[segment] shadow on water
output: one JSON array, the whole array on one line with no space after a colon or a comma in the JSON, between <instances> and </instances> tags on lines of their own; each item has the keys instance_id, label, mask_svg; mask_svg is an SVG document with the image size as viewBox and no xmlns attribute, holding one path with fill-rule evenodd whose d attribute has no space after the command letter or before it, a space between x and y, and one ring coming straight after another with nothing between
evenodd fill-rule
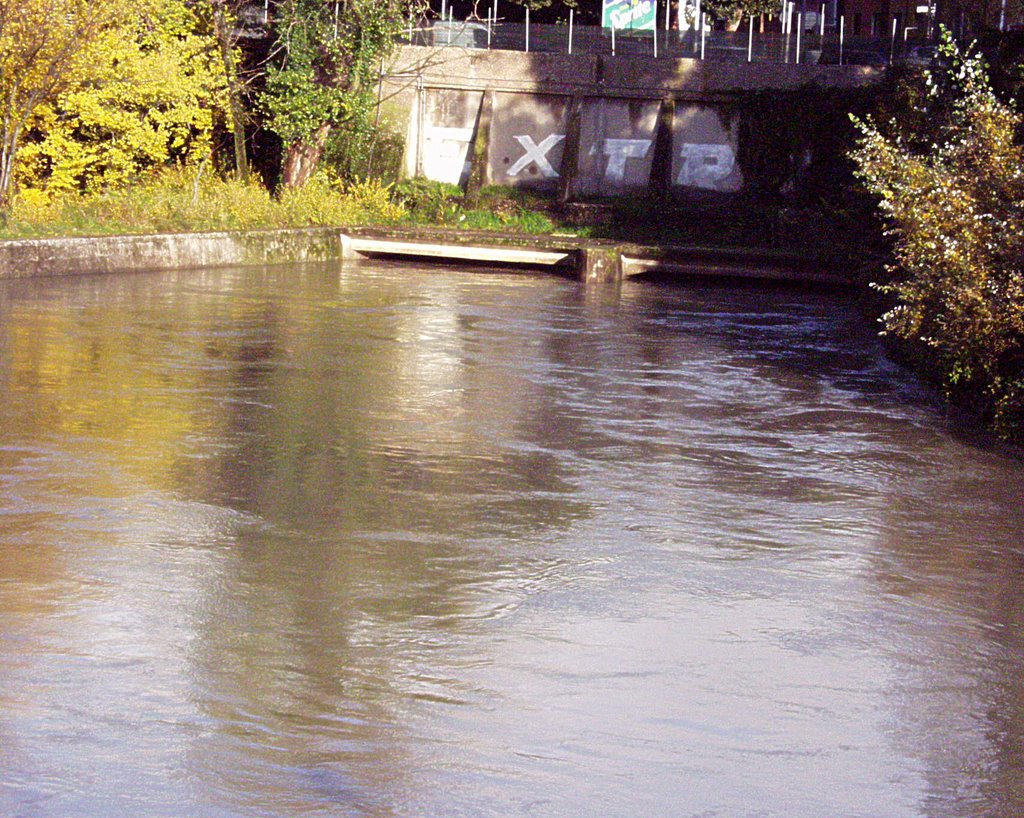
<instances>
[{"instance_id":1,"label":"shadow on water","mask_svg":"<svg viewBox=\"0 0 1024 818\"><path fill-rule=\"evenodd\" d=\"M805 694L824 696L826 714L792 729L833 741L816 723L867 699L911 800L918 771L927 781L909 816L1010 815L1021 802L1022 639L1020 469L998 455L960 445L945 433L929 393L891 363L844 294L775 287L628 282L613 292L548 278L452 274L378 265L204 272L0 286L0 497L0 613L3 678L0 753L18 812L95 814L143 788L160 809L185 802L204 814L412 814L454 780L463 786L446 804L458 808L489 791L582 792L584 757L610 789L624 731L644 731L643 767L661 780L648 797L679 796L679 723L722 722L699 741L724 743L700 757L706 779L735 769L768 788L774 766L751 774L747 752L780 748L729 716L750 691L723 705L709 693L736 684L730 677L687 689L690 677L762 667L756 712L792 717L787 679L805 657L860 673L867 692L819 678ZM630 670L672 730L604 704L608 682L599 661L653 632L659 648ZM523 741L521 732L547 700L530 701L531 713L506 714L518 683L541 677L560 709L540 712L589 737L572 763L540 768L508 746L566 759L573 738ZM816 763L840 763L851 748L827 743ZM844 787L859 792L858 763L842 762ZM728 625L720 635L707 623L720 613ZM610 795L587 791L590 805Z\"/></svg>"}]
</instances>

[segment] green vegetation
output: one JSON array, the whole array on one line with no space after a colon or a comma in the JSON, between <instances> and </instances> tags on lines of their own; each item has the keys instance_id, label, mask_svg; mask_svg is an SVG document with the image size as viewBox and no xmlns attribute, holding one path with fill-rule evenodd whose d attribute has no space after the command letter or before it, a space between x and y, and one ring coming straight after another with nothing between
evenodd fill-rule
<instances>
[{"instance_id":1,"label":"green vegetation","mask_svg":"<svg viewBox=\"0 0 1024 818\"><path fill-rule=\"evenodd\" d=\"M35 191L24 191L15 201L4 232L10 238L31 238L51 236L252 229L397 222L407 217L404 208L393 200L390 189L376 181L345 183L318 173L301 189L284 191L276 198L256 181L243 182L200 174L192 168L155 172L136 184L85 195L51 197Z\"/></svg>"},{"instance_id":2,"label":"green vegetation","mask_svg":"<svg viewBox=\"0 0 1024 818\"><path fill-rule=\"evenodd\" d=\"M950 397L976 411L1004 437L1024 438L1024 150L1021 145L1022 118L1013 106L999 100L991 88L982 59L974 53L961 53L947 33L941 47L949 69L929 77L924 95L907 94L915 102L883 126L869 120L857 122L863 136L853 156L866 187L879 198L895 247L890 279L876 286L891 300L882 320L886 333L901 341L907 351L942 383Z\"/></svg>"},{"instance_id":3,"label":"green vegetation","mask_svg":"<svg viewBox=\"0 0 1024 818\"><path fill-rule=\"evenodd\" d=\"M282 180L286 187L299 187L306 183L317 169L333 135L360 144L367 142L374 128L377 79L384 59L391 52L396 37L418 6L416 0L352 0L331 4L316 0L283 0L275 5L274 30L276 59L270 63L261 102L267 114L267 126L281 138L284 148Z\"/></svg>"}]
</instances>

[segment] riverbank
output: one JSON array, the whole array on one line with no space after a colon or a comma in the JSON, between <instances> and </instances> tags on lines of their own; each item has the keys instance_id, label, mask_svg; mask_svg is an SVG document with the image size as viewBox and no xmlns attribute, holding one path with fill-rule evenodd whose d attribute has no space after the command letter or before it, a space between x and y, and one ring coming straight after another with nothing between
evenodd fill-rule
<instances>
[{"instance_id":1,"label":"riverbank","mask_svg":"<svg viewBox=\"0 0 1024 818\"><path fill-rule=\"evenodd\" d=\"M420 227L354 228L319 227L301 229L234 231L12 240L0 241L0 279L63 275L81 275L169 269L294 263L382 257L459 264L501 265L505 267L543 269L591 283L614 282L630 276L657 273L684 276L730 277L836 285L853 284L854 276L839 254L769 248L716 247L701 245L633 243L560 234L536 236L488 231Z\"/></svg>"}]
</instances>

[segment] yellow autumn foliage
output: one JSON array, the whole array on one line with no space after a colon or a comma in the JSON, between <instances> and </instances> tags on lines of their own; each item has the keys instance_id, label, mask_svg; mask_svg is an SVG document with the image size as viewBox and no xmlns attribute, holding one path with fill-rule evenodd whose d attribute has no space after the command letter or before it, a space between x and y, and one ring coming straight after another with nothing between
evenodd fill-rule
<instances>
[{"instance_id":1,"label":"yellow autumn foliage","mask_svg":"<svg viewBox=\"0 0 1024 818\"><path fill-rule=\"evenodd\" d=\"M210 153L214 121L226 106L226 83L209 23L199 15L199 6L180 0L137 0L130 15L123 16L119 25L106 30L82 51L88 70L48 104L39 107L28 122L28 137L19 152L16 170L19 187L39 189L55 195L72 192L91 193L122 186L150 168L166 165L195 163Z\"/></svg>"}]
</instances>

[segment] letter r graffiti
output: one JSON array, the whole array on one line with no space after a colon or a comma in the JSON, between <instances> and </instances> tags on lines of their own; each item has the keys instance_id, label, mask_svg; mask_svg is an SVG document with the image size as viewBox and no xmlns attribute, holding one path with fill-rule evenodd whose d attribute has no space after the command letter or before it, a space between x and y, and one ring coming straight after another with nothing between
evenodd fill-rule
<instances>
[{"instance_id":1,"label":"letter r graffiti","mask_svg":"<svg viewBox=\"0 0 1024 818\"><path fill-rule=\"evenodd\" d=\"M513 136L526 153L506 170L507 176L516 176L531 163L535 163L541 175L545 178L558 178L559 174L552 166L546 156L549 151L565 138L565 134L550 134L538 144L534 143L533 139L530 135Z\"/></svg>"}]
</instances>

